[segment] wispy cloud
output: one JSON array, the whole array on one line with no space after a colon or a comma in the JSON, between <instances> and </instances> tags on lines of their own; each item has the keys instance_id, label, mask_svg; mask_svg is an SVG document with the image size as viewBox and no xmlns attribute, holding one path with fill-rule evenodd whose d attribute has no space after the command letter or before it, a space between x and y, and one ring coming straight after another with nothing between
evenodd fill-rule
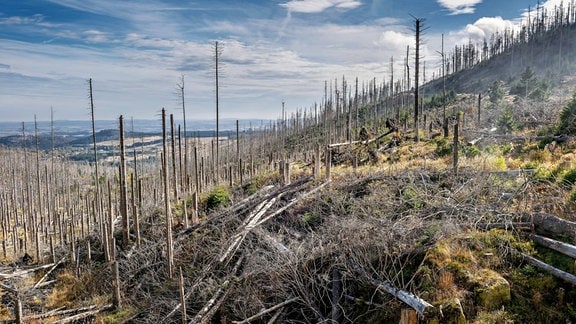
<instances>
[{"instance_id":1,"label":"wispy cloud","mask_svg":"<svg viewBox=\"0 0 576 324\"><path fill-rule=\"evenodd\" d=\"M475 13L475 6L483 2L481 0L437 0L438 4L447 9L448 9L451 15L470 14Z\"/></svg>"},{"instance_id":2,"label":"wispy cloud","mask_svg":"<svg viewBox=\"0 0 576 324\"><path fill-rule=\"evenodd\" d=\"M292 0L285 3L280 4L280 6L284 7L291 12L304 13L319 13L331 8L335 8L349 10L354 9L362 5L361 1L353 0Z\"/></svg>"}]
</instances>

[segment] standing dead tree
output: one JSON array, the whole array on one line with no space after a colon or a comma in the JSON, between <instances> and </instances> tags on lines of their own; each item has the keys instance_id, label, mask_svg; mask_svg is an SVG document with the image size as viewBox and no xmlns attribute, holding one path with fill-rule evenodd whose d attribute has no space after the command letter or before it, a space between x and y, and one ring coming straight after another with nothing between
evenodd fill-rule
<instances>
[{"instance_id":1,"label":"standing dead tree","mask_svg":"<svg viewBox=\"0 0 576 324\"><path fill-rule=\"evenodd\" d=\"M166 240L167 270L169 279L173 277L174 271L173 243L172 242L172 217L170 203L170 197L168 173L168 169L167 160L168 152L166 128L166 112L164 108L162 110L162 141L163 145L162 162L162 174L164 193L163 191L164 199L164 213L166 218L165 230Z\"/></svg>"}]
</instances>

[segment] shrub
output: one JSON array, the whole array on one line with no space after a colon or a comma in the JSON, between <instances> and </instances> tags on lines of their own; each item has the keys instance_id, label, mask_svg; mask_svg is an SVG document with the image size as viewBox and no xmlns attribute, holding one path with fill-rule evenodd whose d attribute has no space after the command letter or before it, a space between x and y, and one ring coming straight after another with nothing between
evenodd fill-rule
<instances>
[{"instance_id":1,"label":"shrub","mask_svg":"<svg viewBox=\"0 0 576 324\"><path fill-rule=\"evenodd\" d=\"M463 148L463 152L465 156L470 158L473 157L479 156L481 153L480 149L477 146L473 145L469 145L471 146L466 146Z\"/></svg>"},{"instance_id":2,"label":"shrub","mask_svg":"<svg viewBox=\"0 0 576 324\"><path fill-rule=\"evenodd\" d=\"M306 212L303 216L303 220L308 226L313 227L319 223L320 219L320 214L317 212Z\"/></svg>"},{"instance_id":3,"label":"shrub","mask_svg":"<svg viewBox=\"0 0 576 324\"><path fill-rule=\"evenodd\" d=\"M537 181L554 181L554 176L552 172L548 169L543 167L539 167L533 175L533 179Z\"/></svg>"},{"instance_id":4,"label":"shrub","mask_svg":"<svg viewBox=\"0 0 576 324\"><path fill-rule=\"evenodd\" d=\"M528 162L524 163L521 167L522 170L533 170L538 169L538 163L533 161Z\"/></svg>"},{"instance_id":5,"label":"shrub","mask_svg":"<svg viewBox=\"0 0 576 324\"><path fill-rule=\"evenodd\" d=\"M569 170L563 175L562 180L563 183L568 185L572 185L576 183L576 168L573 168Z\"/></svg>"},{"instance_id":6,"label":"shrub","mask_svg":"<svg viewBox=\"0 0 576 324\"><path fill-rule=\"evenodd\" d=\"M206 208L209 212L210 211L214 210L229 203L231 200L230 196L230 192L226 189L222 187L217 187L219 188L214 189L208 196L206 200Z\"/></svg>"},{"instance_id":7,"label":"shrub","mask_svg":"<svg viewBox=\"0 0 576 324\"><path fill-rule=\"evenodd\" d=\"M575 204L576 202L576 189L573 189L570 193L568 199L570 203Z\"/></svg>"},{"instance_id":8,"label":"shrub","mask_svg":"<svg viewBox=\"0 0 576 324\"><path fill-rule=\"evenodd\" d=\"M566 134L576 134L576 91L568 104L564 107L560 113L559 118L559 131Z\"/></svg>"},{"instance_id":9,"label":"shrub","mask_svg":"<svg viewBox=\"0 0 576 324\"><path fill-rule=\"evenodd\" d=\"M502 156L500 156L496 158L494 162L495 170L498 170L503 171L507 169L506 162L505 158Z\"/></svg>"},{"instance_id":10,"label":"shrub","mask_svg":"<svg viewBox=\"0 0 576 324\"><path fill-rule=\"evenodd\" d=\"M436 141L436 147L435 152L438 156L439 157L443 157L448 156L453 153L452 152L452 144L448 139L444 138L443 138Z\"/></svg>"}]
</instances>

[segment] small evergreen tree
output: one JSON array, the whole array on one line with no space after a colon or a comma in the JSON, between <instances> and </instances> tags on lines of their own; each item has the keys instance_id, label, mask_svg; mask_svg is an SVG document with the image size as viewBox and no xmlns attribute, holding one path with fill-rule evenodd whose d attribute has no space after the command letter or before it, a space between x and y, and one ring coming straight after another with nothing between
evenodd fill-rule
<instances>
[{"instance_id":1,"label":"small evergreen tree","mask_svg":"<svg viewBox=\"0 0 576 324\"><path fill-rule=\"evenodd\" d=\"M513 131L517 129L517 127L515 119L510 108L506 107L500 116L498 120L497 125L501 133L508 133Z\"/></svg>"},{"instance_id":2,"label":"small evergreen tree","mask_svg":"<svg viewBox=\"0 0 576 324\"><path fill-rule=\"evenodd\" d=\"M504 85L502 81L500 80L495 80L492 84L488 89L489 97L490 95L490 100L493 104L497 104L504 98L505 94Z\"/></svg>"},{"instance_id":3,"label":"small evergreen tree","mask_svg":"<svg viewBox=\"0 0 576 324\"><path fill-rule=\"evenodd\" d=\"M560 113L559 118L559 131L563 133L571 135L576 133L576 91L572 97L569 103L564 107Z\"/></svg>"}]
</instances>

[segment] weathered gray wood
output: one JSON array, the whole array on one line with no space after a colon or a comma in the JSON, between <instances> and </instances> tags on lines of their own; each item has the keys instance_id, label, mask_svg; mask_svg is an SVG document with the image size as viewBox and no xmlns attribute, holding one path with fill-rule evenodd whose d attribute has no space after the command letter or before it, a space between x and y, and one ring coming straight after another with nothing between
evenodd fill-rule
<instances>
[{"instance_id":1,"label":"weathered gray wood","mask_svg":"<svg viewBox=\"0 0 576 324\"><path fill-rule=\"evenodd\" d=\"M300 298L296 297L291 299L290 299L264 310L252 316L241 321L232 321L232 323L239 324L244 324L249 323L255 320L260 318L265 315L283 307L289 304L298 300Z\"/></svg>"},{"instance_id":2,"label":"weathered gray wood","mask_svg":"<svg viewBox=\"0 0 576 324\"><path fill-rule=\"evenodd\" d=\"M130 242L129 231L129 226L127 194L127 185L126 178L127 180L126 164L125 153L124 130L124 122L122 114L119 118L119 125L120 159L120 212L122 219L122 241L123 247L127 247Z\"/></svg>"},{"instance_id":3,"label":"weathered gray wood","mask_svg":"<svg viewBox=\"0 0 576 324\"><path fill-rule=\"evenodd\" d=\"M388 132L381 134L378 136L374 138L362 141L352 141L348 142L338 143L329 144L328 147L330 149L338 147L343 146L358 144L366 145L379 140L380 139L396 131L396 130L397 129L393 128L388 131Z\"/></svg>"},{"instance_id":4,"label":"weathered gray wood","mask_svg":"<svg viewBox=\"0 0 576 324\"><path fill-rule=\"evenodd\" d=\"M63 262L64 262L65 258L65 257L61 259L56 263L55 263L41 279L37 281L33 287L34 289L39 287L39 286L49 275L52 271L56 269L57 266Z\"/></svg>"},{"instance_id":5,"label":"weathered gray wood","mask_svg":"<svg viewBox=\"0 0 576 324\"><path fill-rule=\"evenodd\" d=\"M91 311L97 308L97 306L95 305L91 305L93 306L89 306L75 309L68 309L64 310L63 307L58 308L41 314L37 314L26 316L24 319L25 323L35 319L40 319L49 317L65 315L67 314ZM109 308L112 305L107 305L109 306L104 306Z\"/></svg>"},{"instance_id":6,"label":"weathered gray wood","mask_svg":"<svg viewBox=\"0 0 576 324\"><path fill-rule=\"evenodd\" d=\"M531 235L531 237L536 243L554 250L570 257L576 258L576 246L555 240L545 237L537 235Z\"/></svg>"},{"instance_id":7,"label":"weathered gray wood","mask_svg":"<svg viewBox=\"0 0 576 324\"><path fill-rule=\"evenodd\" d=\"M537 259L520 252L518 252L523 258L525 260L532 265L554 276L574 285L576 285L576 276L556 268L541 261Z\"/></svg>"},{"instance_id":8,"label":"weathered gray wood","mask_svg":"<svg viewBox=\"0 0 576 324\"><path fill-rule=\"evenodd\" d=\"M18 293L17 292L14 294L15 304L15 322L18 324L24 323L23 322L24 315L23 313L22 302L20 297Z\"/></svg>"},{"instance_id":9,"label":"weathered gray wood","mask_svg":"<svg viewBox=\"0 0 576 324\"><path fill-rule=\"evenodd\" d=\"M79 320L96 314L100 312L108 309L112 307L111 305L106 305L106 306L96 309L88 311L68 317L57 321L52 322L50 323L57 324L73 323Z\"/></svg>"},{"instance_id":10,"label":"weathered gray wood","mask_svg":"<svg viewBox=\"0 0 576 324\"><path fill-rule=\"evenodd\" d=\"M173 248L172 237L172 217L170 203L170 194L169 187L167 155L168 153L166 127L166 113L165 109L162 109L162 143L163 141L162 168L163 194L164 198L164 211L166 219L165 229L166 237L167 263L167 272L169 278L173 278L174 270Z\"/></svg>"},{"instance_id":11,"label":"weathered gray wood","mask_svg":"<svg viewBox=\"0 0 576 324\"><path fill-rule=\"evenodd\" d=\"M181 312L182 316L181 319L183 324L187 323L186 305L185 300L184 282L182 269L180 266L179 271L179 290L180 294Z\"/></svg>"},{"instance_id":12,"label":"weathered gray wood","mask_svg":"<svg viewBox=\"0 0 576 324\"><path fill-rule=\"evenodd\" d=\"M0 273L0 279L9 279L11 278L23 276L29 274L29 273L44 269L54 266L54 263L50 263L52 264L48 264L37 267L22 270L7 274L5 273Z\"/></svg>"},{"instance_id":13,"label":"weathered gray wood","mask_svg":"<svg viewBox=\"0 0 576 324\"><path fill-rule=\"evenodd\" d=\"M540 213L535 213L531 214L525 214L521 216L521 221L533 223L537 234L546 236L559 237L559 236L567 238L572 243L576 243L576 222L572 222L550 214Z\"/></svg>"},{"instance_id":14,"label":"weathered gray wood","mask_svg":"<svg viewBox=\"0 0 576 324\"><path fill-rule=\"evenodd\" d=\"M393 286L389 283L384 281L380 281L375 279L371 279L371 282L377 287L391 294L417 311L421 315L423 316L434 306L422 299L406 291L397 288Z\"/></svg>"}]
</instances>

